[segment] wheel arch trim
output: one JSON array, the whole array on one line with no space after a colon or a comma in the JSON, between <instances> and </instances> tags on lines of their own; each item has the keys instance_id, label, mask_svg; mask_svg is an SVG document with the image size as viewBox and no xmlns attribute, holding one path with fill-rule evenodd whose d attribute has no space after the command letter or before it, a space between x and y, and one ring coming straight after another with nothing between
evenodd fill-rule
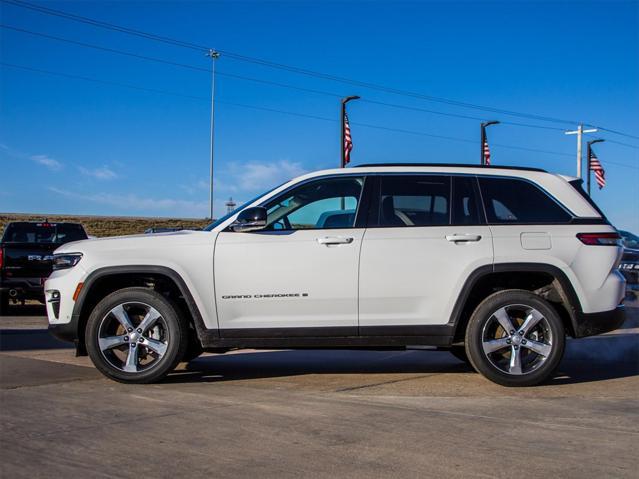
<instances>
[{"instance_id":1,"label":"wheel arch trim","mask_svg":"<svg viewBox=\"0 0 639 479\"><path fill-rule=\"evenodd\" d=\"M77 342L84 343L83 338L79 337L81 325L80 322L83 312L85 301L96 282L107 277L112 276L126 274L155 274L167 277L174 282L184 299L191 315L197 334L202 342L203 336L209 337L212 335L219 337L219 329L207 329L202 316L200 309L194 299L190 290L181 275L173 269L166 266L152 265L125 265L123 266L110 266L96 269L89 274L84 281L84 284L74 305L72 315L72 323L75 323Z\"/></svg>"},{"instance_id":2,"label":"wheel arch trim","mask_svg":"<svg viewBox=\"0 0 639 479\"><path fill-rule=\"evenodd\" d=\"M550 275L557 280L561 289L560 293L568 306L568 313L573 331L578 331L578 319L582 314L582 307L578 296L571 282L565 272L558 267L554 265L542 263L511 262L513 263L498 263L490 265L484 265L474 270L468 277L456 301L450 316L448 324L454 325L454 336L458 333L457 329L462 322L461 317L462 313L472 291L481 279L489 275L496 273L518 272L525 273L533 272L546 273Z\"/></svg>"}]
</instances>

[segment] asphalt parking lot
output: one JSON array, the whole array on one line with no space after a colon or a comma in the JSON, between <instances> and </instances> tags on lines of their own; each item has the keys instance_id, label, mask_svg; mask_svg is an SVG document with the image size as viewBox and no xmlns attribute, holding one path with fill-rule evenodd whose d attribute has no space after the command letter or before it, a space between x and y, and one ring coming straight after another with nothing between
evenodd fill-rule
<instances>
[{"instance_id":1,"label":"asphalt parking lot","mask_svg":"<svg viewBox=\"0 0 639 479\"><path fill-rule=\"evenodd\" d=\"M76 359L72 349L49 336L40 306L10 310L11 316L0 317L0 374L1 378L0 477L7 477L330 477L542 477L637 477L639 458L639 308L631 306L625 327L608 335L569 342L566 355L554 379L546 385L522 389L508 389L490 383L446 352L418 351L242 351L224 355L207 355L182 366L161 385L127 386L103 378L84 357Z\"/></svg>"}]
</instances>

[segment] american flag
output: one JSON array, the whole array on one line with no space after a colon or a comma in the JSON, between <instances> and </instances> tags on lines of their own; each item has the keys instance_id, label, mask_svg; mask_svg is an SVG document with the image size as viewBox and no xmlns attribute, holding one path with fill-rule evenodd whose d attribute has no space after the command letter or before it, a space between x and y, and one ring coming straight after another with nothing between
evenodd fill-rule
<instances>
[{"instance_id":1,"label":"american flag","mask_svg":"<svg viewBox=\"0 0 639 479\"><path fill-rule=\"evenodd\" d=\"M343 126L344 130L344 146L343 144L344 152L344 166L350 162L350 155L352 148L353 150L353 145L350 127L347 114L345 112L343 120L344 124Z\"/></svg>"},{"instance_id":2,"label":"american flag","mask_svg":"<svg viewBox=\"0 0 639 479\"><path fill-rule=\"evenodd\" d=\"M491 159L490 149L488 144L487 137L485 137L483 146L484 160L486 165L490 165L491 164L490 157Z\"/></svg>"},{"instance_id":3,"label":"american flag","mask_svg":"<svg viewBox=\"0 0 639 479\"><path fill-rule=\"evenodd\" d=\"M591 148L590 152L589 165L589 169L594 172L596 181L600 190L604 187L606 183L605 178L605 171L603 168L594 151Z\"/></svg>"}]
</instances>

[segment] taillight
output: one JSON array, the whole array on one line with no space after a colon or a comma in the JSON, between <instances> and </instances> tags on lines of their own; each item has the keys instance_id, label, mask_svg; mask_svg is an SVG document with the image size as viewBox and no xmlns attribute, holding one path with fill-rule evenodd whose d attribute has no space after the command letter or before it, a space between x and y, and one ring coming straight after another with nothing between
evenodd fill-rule
<instances>
[{"instance_id":1,"label":"taillight","mask_svg":"<svg viewBox=\"0 0 639 479\"><path fill-rule=\"evenodd\" d=\"M4 249L0 248L0 268L2 267L3 263L3 250Z\"/></svg>"},{"instance_id":2,"label":"taillight","mask_svg":"<svg viewBox=\"0 0 639 479\"><path fill-rule=\"evenodd\" d=\"M576 236L583 244L590 245L615 246L621 246L621 236L617 233L578 233Z\"/></svg>"}]
</instances>

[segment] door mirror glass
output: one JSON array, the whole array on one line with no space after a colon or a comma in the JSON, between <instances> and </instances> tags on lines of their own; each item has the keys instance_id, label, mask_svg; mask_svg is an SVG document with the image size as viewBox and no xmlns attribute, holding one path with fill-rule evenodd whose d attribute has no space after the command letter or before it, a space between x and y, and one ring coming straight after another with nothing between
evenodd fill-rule
<instances>
[{"instance_id":1,"label":"door mirror glass","mask_svg":"<svg viewBox=\"0 0 639 479\"><path fill-rule=\"evenodd\" d=\"M260 230L264 229L267 223L267 210L262 207L251 207L240 212L236 219L231 225L231 229L236 232L247 232Z\"/></svg>"}]
</instances>

